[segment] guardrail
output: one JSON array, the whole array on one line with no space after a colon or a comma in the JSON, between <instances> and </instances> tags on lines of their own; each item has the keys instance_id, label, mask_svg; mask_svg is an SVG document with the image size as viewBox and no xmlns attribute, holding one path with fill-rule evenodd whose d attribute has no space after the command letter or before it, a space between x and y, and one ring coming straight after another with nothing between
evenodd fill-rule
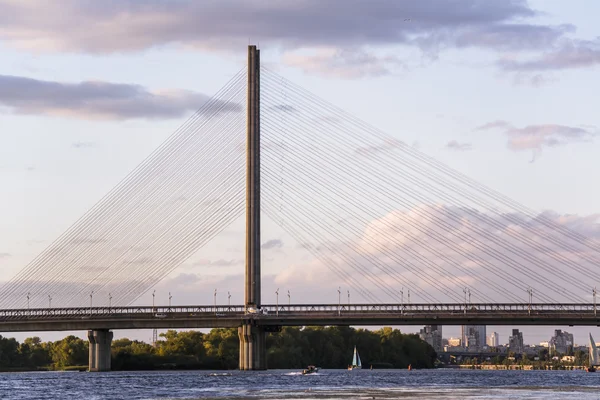
<instances>
[{"instance_id":1,"label":"guardrail","mask_svg":"<svg viewBox=\"0 0 600 400\"><path fill-rule=\"evenodd\" d=\"M145 316L173 314L186 314L191 317L196 316L233 316L272 315L285 316L328 313L347 314L381 314L442 313L457 313L470 314L493 313L561 313L566 312L588 314L596 314L596 304L554 303L505 303L491 304L487 303L469 304L452 303L440 304L311 304L277 305L268 304L261 307L265 314L248 311L244 305L190 306L154 306L96 307L62 308L8 309L0 311L0 320L29 319L50 319L80 317L86 316L93 317Z\"/></svg>"}]
</instances>

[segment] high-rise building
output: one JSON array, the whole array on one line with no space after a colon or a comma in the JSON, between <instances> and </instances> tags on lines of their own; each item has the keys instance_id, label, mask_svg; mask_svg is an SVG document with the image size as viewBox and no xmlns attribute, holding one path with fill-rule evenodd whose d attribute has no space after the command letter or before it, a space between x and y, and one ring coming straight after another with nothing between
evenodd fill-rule
<instances>
[{"instance_id":1,"label":"high-rise building","mask_svg":"<svg viewBox=\"0 0 600 400\"><path fill-rule=\"evenodd\" d=\"M487 337L487 345L490 347L498 347L499 345L499 336L497 332L493 332L488 336Z\"/></svg>"},{"instance_id":2,"label":"high-rise building","mask_svg":"<svg viewBox=\"0 0 600 400\"><path fill-rule=\"evenodd\" d=\"M461 341L464 348L468 351L481 351L486 343L486 326L478 325L463 325L461 328Z\"/></svg>"},{"instance_id":3,"label":"high-rise building","mask_svg":"<svg viewBox=\"0 0 600 400\"><path fill-rule=\"evenodd\" d=\"M435 351L439 352L443 351L442 340L442 325L427 325L422 329L421 329L419 334L420 338L432 346Z\"/></svg>"},{"instance_id":4,"label":"high-rise building","mask_svg":"<svg viewBox=\"0 0 600 400\"><path fill-rule=\"evenodd\" d=\"M521 332L517 329L512 329L512 334L509 338L509 351L510 351L516 354L522 354L524 351L523 333Z\"/></svg>"},{"instance_id":5,"label":"high-rise building","mask_svg":"<svg viewBox=\"0 0 600 400\"><path fill-rule=\"evenodd\" d=\"M558 354L565 355L572 355L573 349L573 335L565 331L559 330L555 330L555 335L550 339L549 344L549 350L550 354L554 355Z\"/></svg>"}]
</instances>

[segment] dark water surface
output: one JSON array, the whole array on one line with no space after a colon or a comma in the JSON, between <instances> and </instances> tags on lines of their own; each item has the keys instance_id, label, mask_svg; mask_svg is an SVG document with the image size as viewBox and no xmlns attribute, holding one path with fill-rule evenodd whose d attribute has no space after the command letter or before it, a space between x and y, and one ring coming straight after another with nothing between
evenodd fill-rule
<instances>
[{"instance_id":1,"label":"dark water surface","mask_svg":"<svg viewBox=\"0 0 600 400\"><path fill-rule=\"evenodd\" d=\"M600 399L600 373L586 373L582 371L480 371L439 369L410 371L402 370L365 370L361 371L323 370L314 375L303 376L296 371L274 370L263 372L212 372L208 371L80 373L76 372L9 373L0 374L0 399L219 399L223 398L250 399L404 399L412 398L433 399Z\"/></svg>"}]
</instances>

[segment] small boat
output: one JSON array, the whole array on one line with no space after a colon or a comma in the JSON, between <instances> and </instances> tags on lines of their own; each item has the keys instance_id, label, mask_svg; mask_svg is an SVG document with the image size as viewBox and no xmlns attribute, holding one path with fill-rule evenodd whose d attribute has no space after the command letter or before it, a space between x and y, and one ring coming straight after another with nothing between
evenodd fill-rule
<instances>
[{"instance_id":1,"label":"small boat","mask_svg":"<svg viewBox=\"0 0 600 400\"><path fill-rule=\"evenodd\" d=\"M589 358L589 366L585 368L586 372L596 372L596 366L600 365L600 358L598 353L598 349L593 338L590 332L589 337L590 337Z\"/></svg>"},{"instance_id":2,"label":"small boat","mask_svg":"<svg viewBox=\"0 0 600 400\"><path fill-rule=\"evenodd\" d=\"M360 358L355 345L354 349L354 353L353 356L352 365L348 366L348 370L360 369L363 367L362 366Z\"/></svg>"},{"instance_id":3,"label":"small boat","mask_svg":"<svg viewBox=\"0 0 600 400\"><path fill-rule=\"evenodd\" d=\"M316 367L312 365L309 365L307 368L302 371L302 374L305 375L312 374L318 372L319 369Z\"/></svg>"}]
</instances>

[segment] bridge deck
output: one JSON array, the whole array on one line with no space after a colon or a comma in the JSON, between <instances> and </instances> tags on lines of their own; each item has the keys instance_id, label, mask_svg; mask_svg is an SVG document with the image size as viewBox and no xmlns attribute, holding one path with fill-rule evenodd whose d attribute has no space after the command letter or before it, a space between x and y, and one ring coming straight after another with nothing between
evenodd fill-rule
<instances>
[{"instance_id":1,"label":"bridge deck","mask_svg":"<svg viewBox=\"0 0 600 400\"><path fill-rule=\"evenodd\" d=\"M480 324L485 325L600 325L595 304L519 304L515 303L497 304L452 304L386 304L372 305L362 304L340 305L311 304L297 305L263 305L266 314L246 313L244 307L239 305L225 306L127 307L104 307L0 310L0 332L85 330L90 329L178 329L236 327L250 320L257 325L268 326L345 325L386 325L390 326L435 324L446 325Z\"/></svg>"}]
</instances>

